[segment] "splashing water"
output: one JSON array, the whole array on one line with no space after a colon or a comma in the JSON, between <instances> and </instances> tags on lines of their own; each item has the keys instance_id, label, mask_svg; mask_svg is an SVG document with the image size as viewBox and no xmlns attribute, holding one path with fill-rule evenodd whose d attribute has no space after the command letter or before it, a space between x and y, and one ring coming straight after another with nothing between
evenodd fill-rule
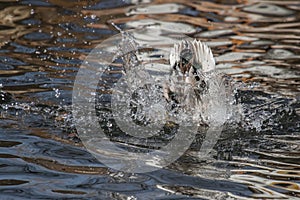
<instances>
[{"instance_id":1,"label":"splashing water","mask_svg":"<svg viewBox=\"0 0 300 200\"><path fill-rule=\"evenodd\" d=\"M124 64L123 68L125 75L118 82L114 88L112 100L112 108L116 111L114 116L118 123L127 123L133 125L125 131L132 131L133 127L144 133L147 137L155 135L162 126L163 128L165 120L175 123L187 123L196 124L199 126L223 126L225 123L232 127L238 126L246 130L253 130L260 131L265 129L266 122L270 126L274 120L272 120L279 111L271 108L283 102L279 99L275 98L273 102L257 105L252 105L244 91L255 90L258 83L248 84L237 82L227 75L218 72L215 68L210 66L206 67L201 65L214 65L214 60L209 62L209 54L202 53L204 58L196 58L190 62L199 69L199 63L204 70L197 71L201 81L197 81L195 85L191 84L190 77L187 77L180 73L172 74L172 55L172 51L188 52L195 55L199 49L190 46L180 47L182 43L195 44L199 43L194 41L185 42L179 41L167 54L171 52L170 59L171 66L163 66L157 70L160 73L153 73L154 65L162 66L157 63L151 63L152 68L146 67L150 64L144 60L140 60L141 54L140 50L148 47L138 45L137 41L133 36L118 29L122 34L122 40L119 45L117 55L122 57ZM279 107L289 107L291 101L287 101ZM184 61L188 60L190 55L181 55ZM171 90L171 97L166 95L166 88ZM137 133L135 136L140 137ZM198 91L200 87L200 94Z\"/></svg>"},{"instance_id":2,"label":"splashing water","mask_svg":"<svg viewBox=\"0 0 300 200\"><path fill-rule=\"evenodd\" d=\"M199 70L197 76L201 76L202 82L198 81L194 84L191 84L191 78L181 74L172 75L172 68L169 66L169 72L165 72L162 76L150 75L142 61L138 60L139 55L139 51L142 47L137 43L133 36L122 31L122 40L119 46L119 51L118 55L121 55L124 62L124 71L126 75L116 84L112 104L113 110L117 111L114 117L121 120L125 123L132 124L132 119L140 124L148 125L153 123L156 128L162 126L164 121L167 120L177 123L181 122L201 125L216 126L221 126L229 119L238 114L240 109L235 100L234 95L235 88L231 83L229 78L224 75L217 72L214 67L215 64L207 59L213 54L205 54L206 49L202 50L202 56L208 56L197 61L199 65L205 65L204 61L213 66L206 67L206 70ZM179 51L190 50L190 46L184 47L185 49L175 44L175 51ZM141 126L140 131L145 132L147 126ZM199 41L190 44L203 45ZM152 125L147 131L154 130ZM195 47L196 51L200 51L201 45L198 49ZM171 64L173 55L171 50ZM127 110L121 109L125 107ZM199 87L201 90L199 94ZM123 102L121 104L116 102ZM197 52L191 52L192 54Z\"/></svg>"}]
</instances>

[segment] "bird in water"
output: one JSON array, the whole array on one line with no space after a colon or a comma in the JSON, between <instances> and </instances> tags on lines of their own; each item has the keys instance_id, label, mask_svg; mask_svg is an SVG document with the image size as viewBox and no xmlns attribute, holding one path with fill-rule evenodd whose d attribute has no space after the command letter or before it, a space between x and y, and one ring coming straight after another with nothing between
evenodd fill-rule
<instances>
[{"instance_id":1,"label":"bird in water","mask_svg":"<svg viewBox=\"0 0 300 200\"><path fill-rule=\"evenodd\" d=\"M201 125L209 125L213 120L220 121L217 116L221 116L223 122L224 115L227 115L227 109L228 103L231 99L229 97L232 92L226 79L226 76L216 72L215 61L211 49L205 44L195 39L196 40L183 40L175 44L173 48L171 49L169 58L170 70L168 78L164 80L161 88L162 96L168 103L170 108L169 111L176 113L180 113L184 112L194 116L199 120ZM131 80L138 76L142 77L142 81L148 77L143 75L141 64L137 56L139 47L130 34L121 31L123 37L119 47L124 63L124 72ZM145 84L148 89L146 90L153 90L153 85ZM216 115L216 110L221 111ZM141 81L137 81L139 85Z\"/></svg>"},{"instance_id":2,"label":"bird in water","mask_svg":"<svg viewBox=\"0 0 300 200\"><path fill-rule=\"evenodd\" d=\"M178 104L179 103L184 103L184 101L186 105L194 105L201 100L201 96L208 88L208 84L206 79L205 81L205 73L213 72L215 69L215 62L211 51L209 47L203 43L197 40L191 41L187 40L183 40L180 42L175 44L171 51L169 60L171 68L170 77L169 81L165 83L164 88L164 94L165 98L169 101L173 101Z\"/></svg>"},{"instance_id":3,"label":"bird in water","mask_svg":"<svg viewBox=\"0 0 300 200\"><path fill-rule=\"evenodd\" d=\"M200 124L207 125L211 122L218 121L218 117L221 116L227 115L227 109L229 105L229 101L232 101L231 95L232 93L230 85L229 77L216 71L215 61L211 49L205 44L195 39L196 40L183 40L178 43L176 43L170 52L170 56L169 60L171 68L170 77L168 81L166 81L163 87L164 95L168 102L172 102L173 107L178 107L186 112L191 111L197 115L196 117L200 118ZM211 112L216 112L216 110L221 114L219 115Z\"/></svg>"}]
</instances>

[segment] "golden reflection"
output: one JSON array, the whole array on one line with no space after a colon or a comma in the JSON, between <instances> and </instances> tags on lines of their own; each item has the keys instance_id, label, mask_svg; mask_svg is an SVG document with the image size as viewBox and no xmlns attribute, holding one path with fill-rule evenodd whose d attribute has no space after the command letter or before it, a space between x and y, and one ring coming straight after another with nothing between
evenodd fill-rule
<instances>
[{"instance_id":1,"label":"golden reflection","mask_svg":"<svg viewBox=\"0 0 300 200\"><path fill-rule=\"evenodd\" d=\"M31 9L29 7L23 6L11 6L13 7L9 7L2 9L4 10L0 10L0 25L6 28L0 30L0 47L6 44L12 39L16 38L29 32L31 31L26 29L26 25L22 25L15 23L30 16Z\"/></svg>"},{"instance_id":2,"label":"golden reflection","mask_svg":"<svg viewBox=\"0 0 300 200\"><path fill-rule=\"evenodd\" d=\"M14 26L17 24L15 24L16 22L29 17L31 9L29 7L25 6L17 6L13 7L9 7L5 8L4 9L0 11L0 24L3 25L10 26Z\"/></svg>"}]
</instances>

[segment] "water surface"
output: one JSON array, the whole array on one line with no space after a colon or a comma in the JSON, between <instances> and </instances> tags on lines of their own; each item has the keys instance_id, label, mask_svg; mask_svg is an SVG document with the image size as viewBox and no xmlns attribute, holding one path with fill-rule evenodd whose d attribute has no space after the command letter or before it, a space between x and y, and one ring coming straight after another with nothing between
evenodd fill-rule
<instances>
[{"instance_id":1,"label":"water surface","mask_svg":"<svg viewBox=\"0 0 300 200\"><path fill-rule=\"evenodd\" d=\"M129 1L43 1L37 0L11 1L7 0L0 3L0 104L1 115L0 138L0 199L57 199L61 198L68 199L225 199L230 197L240 199L290 199L300 197L300 168L299 103L300 31L299 1L293 1L166 1L155 0ZM219 70L229 75L237 82L246 84L240 92L240 100L245 106L246 118L244 127L229 127L224 130L209 159L203 160L197 157L198 144L196 140L189 150L179 160L167 167L158 171L142 174L128 174L108 168L98 161L85 149L77 135L71 115L72 90L75 77L83 60L93 48L104 40L118 33L111 23L113 22L124 30L134 29L143 30L134 35L140 42L164 46L171 35L165 34L171 31L199 39L207 43L212 49Z\"/></svg>"}]
</instances>

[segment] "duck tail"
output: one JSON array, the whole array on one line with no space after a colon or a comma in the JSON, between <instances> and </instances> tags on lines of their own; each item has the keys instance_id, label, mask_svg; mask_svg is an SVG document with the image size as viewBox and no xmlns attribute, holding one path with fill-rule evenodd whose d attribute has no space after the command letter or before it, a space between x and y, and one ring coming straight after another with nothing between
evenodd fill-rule
<instances>
[{"instance_id":1,"label":"duck tail","mask_svg":"<svg viewBox=\"0 0 300 200\"><path fill-rule=\"evenodd\" d=\"M202 71L203 72L208 72L214 70L215 70L215 61L211 50L206 44L201 42L201 41L195 39L195 40L191 41L187 40L183 40L180 42L175 44L170 53L170 64L174 71L180 71L179 66L187 63L183 63L183 61L191 61L187 64L192 64L193 67ZM185 52L189 52L193 55L191 55L191 59L189 58L185 58L184 53Z\"/></svg>"},{"instance_id":2,"label":"duck tail","mask_svg":"<svg viewBox=\"0 0 300 200\"><path fill-rule=\"evenodd\" d=\"M202 65L202 71L204 72L208 72L214 70L215 70L215 62L211 49L204 43L195 39L193 42L190 42L193 49L194 55L194 60L193 58L194 63L192 64L196 65L200 64L201 67Z\"/></svg>"}]
</instances>

